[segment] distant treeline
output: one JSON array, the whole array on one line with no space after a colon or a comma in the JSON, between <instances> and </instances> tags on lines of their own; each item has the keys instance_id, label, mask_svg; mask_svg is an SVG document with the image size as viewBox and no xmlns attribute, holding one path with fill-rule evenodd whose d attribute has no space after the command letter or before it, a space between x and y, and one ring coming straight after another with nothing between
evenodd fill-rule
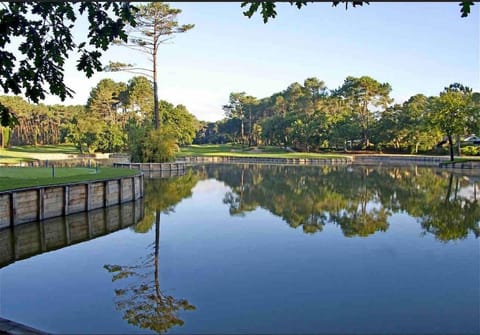
<instances>
[{"instance_id":1,"label":"distant treeline","mask_svg":"<svg viewBox=\"0 0 480 335\"><path fill-rule=\"evenodd\" d=\"M391 86L387 83L381 83L368 76L358 77L348 76L340 87L329 90L323 81L313 77L305 79L302 85L296 81L282 91L261 99L239 92L231 93L227 103L223 107L226 117L216 122L199 121L182 105L175 105L163 100L159 101L162 127L172 135L178 145L234 142L250 146L259 145L274 145L291 147L301 151L350 150L372 149L393 152L418 153L439 150L440 145L458 142L463 137L472 134L480 134L480 94L459 83L451 84L436 96L415 95L402 103L395 103L390 96ZM0 146L73 143L83 152L115 152L128 151L134 156L141 151L148 130L153 128L153 93L151 81L142 76L136 76L126 83L103 78L91 91L87 104L74 106L31 104L17 96L0 96L0 103L8 107L18 120L18 124L13 127L0 127ZM472 154L480 154L478 148L470 148Z\"/></svg>"},{"instance_id":2,"label":"distant treeline","mask_svg":"<svg viewBox=\"0 0 480 335\"><path fill-rule=\"evenodd\" d=\"M324 82L316 78L306 78L303 85L297 82L291 84L283 91L261 99L248 95L244 92L235 92L230 94L228 103L223 106L225 118L216 122L203 122L194 142L199 144L235 142L247 145L277 145L288 146L305 151L317 151L327 149L371 149L413 153L432 151L449 135L454 137L453 141L468 134L480 134L480 94L458 83L452 84L437 96L428 97L422 94L416 94L403 103L395 103L390 96L391 86L387 83L381 83L368 76L358 77L348 76L340 87L331 90L326 87Z\"/></svg>"}]
</instances>

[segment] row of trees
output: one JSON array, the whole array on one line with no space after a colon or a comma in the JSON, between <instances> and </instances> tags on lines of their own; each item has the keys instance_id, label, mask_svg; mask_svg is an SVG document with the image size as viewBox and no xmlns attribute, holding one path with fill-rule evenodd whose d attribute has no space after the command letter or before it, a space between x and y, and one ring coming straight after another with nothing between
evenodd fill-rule
<instances>
[{"instance_id":1,"label":"row of trees","mask_svg":"<svg viewBox=\"0 0 480 335\"><path fill-rule=\"evenodd\" d=\"M458 83L449 86L437 96L429 97L422 94L415 95L401 104L393 102L390 96L391 86L387 83L381 83L370 77L347 77L341 87L331 91L318 78L307 78L303 84L293 83L285 90L263 99L258 99L243 92L231 93L228 104L223 106L226 113L225 119L215 122L200 122L182 105L175 106L164 100L158 101L161 129L154 132L155 124L153 90L151 81L143 76L137 76L125 83L103 78L92 90L85 106L74 106L31 104L17 96L0 96L0 102L15 114L18 122L10 127L0 127L0 146L73 143L83 152L112 152L129 151L135 161L165 161L174 154L177 145L187 145L193 143L224 143L232 141L250 145L260 144L289 146L306 151L316 151L328 148L343 149L375 149L414 153L431 151L437 144L449 143L453 158L453 145L463 135L480 132L480 94Z\"/></svg>"},{"instance_id":2,"label":"row of trees","mask_svg":"<svg viewBox=\"0 0 480 335\"><path fill-rule=\"evenodd\" d=\"M154 160L155 150L155 144L149 144L149 131L154 128L153 111L153 91L151 82L143 76L137 76L126 82L116 82L110 79L103 79L91 90L89 98L85 106L81 105L74 106L31 104L17 96L0 96L0 102L11 110L17 117L18 123L12 127L2 127L1 146L14 145L27 145L73 143L83 152L92 153L96 151L111 152L130 151L137 161ZM175 105L161 99L158 104L161 111L163 128L160 134L163 140L168 139L175 145L183 145L192 143L198 127L198 120L182 105Z\"/></svg>"},{"instance_id":3,"label":"row of trees","mask_svg":"<svg viewBox=\"0 0 480 335\"><path fill-rule=\"evenodd\" d=\"M351 149L356 147L366 149L374 148L416 153L430 150L446 137L453 148L454 137L480 132L480 94L460 84L455 83L446 88L437 96L428 97L422 94L415 95L403 103L394 103L390 95L392 89L390 84L380 82L368 76L356 77L348 76L340 87L331 90L327 88L324 82L314 77L305 79L303 85L297 82L291 84L283 91L261 99L248 95L244 92L234 92L230 94L228 103L223 106L226 118L215 123L203 123L202 128L195 139L195 143L218 143L233 141L251 145L265 144L291 146L297 149L308 151L329 148Z\"/></svg>"}]
</instances>

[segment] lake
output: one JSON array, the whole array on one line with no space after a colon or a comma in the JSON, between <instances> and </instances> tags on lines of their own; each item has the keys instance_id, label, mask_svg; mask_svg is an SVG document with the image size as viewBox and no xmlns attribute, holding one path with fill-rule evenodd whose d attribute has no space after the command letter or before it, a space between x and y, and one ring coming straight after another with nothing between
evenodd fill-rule
<instances>
[{"instance_id":1,"label":"lake","mask_svg":"<svg viewBox=\"0 0 480 335\"><path fill-rule=\"evenodd\" d=\"M126 228L121 224L109 234L104 231L93 238L6 264L0 270L0 316L52 333L85 334L147 334L151 333L218 334L290 334L294 333L363 334L480 334L480 178L456 175L444 170L415 167L396 168L348 166L291 166L227 165L200 165L187 171L186 175L167 179L145 179L145 196L142 215ZM45 225L27 226L0 231L0 238L14 245L37 242L19 238L20 230ZM101 225L112 224L114 216Z\"/></svg>"}]
</instances>

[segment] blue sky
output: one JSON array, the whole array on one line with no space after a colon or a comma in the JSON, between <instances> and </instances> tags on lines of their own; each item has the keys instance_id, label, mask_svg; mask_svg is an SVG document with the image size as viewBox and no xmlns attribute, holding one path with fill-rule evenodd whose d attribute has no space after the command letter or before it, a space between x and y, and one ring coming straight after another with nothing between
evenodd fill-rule
<instances>
[{"instance_id":1,"label":"blue sky","mask_svg":"<svg viewBox=\"0 0 480 335\"><path fill-rule=\"evenodd\" d=\"M473 6L469 17L461 19L458 2L442 3L371 3L367 6L345 9L343 5L332 7L330 3L313 3L299 10L285 2L277 4L278 16L265 25L258 13L250 19L244 16L239 2L220 3L190 2L173 2L170 6L184 10L179 16L180 23L194 23L195 29L174 38L173 43L160 46L159 65L159 97L175 104L183 104L200 120L216 121L223 117L221 106L227 102L230 92L244 91L248 94L261 98L282 90L295 81L302 83L306 77L316 77L324 81L330 90L339 87L346 77L368 75L381 82L389 82L392 87L391 96L399 103L418 93L436 95L452 82L459 82L480 92L480 2ZM76 96L63 102L67 104L85 104L91 89L104 77L126 82L132 75L124 73L99 73L88 79L81 73L76 72L73 59L66 64L66 84L76 91ZM148 61L140 54L121 47L114 47L104 55L104 61L115 60L149 66ZM59 98L49 97L45 103L60 103ZM85 30L85 25L80 25L76 33L80 36Z\"/></svg>"}]
</instances>

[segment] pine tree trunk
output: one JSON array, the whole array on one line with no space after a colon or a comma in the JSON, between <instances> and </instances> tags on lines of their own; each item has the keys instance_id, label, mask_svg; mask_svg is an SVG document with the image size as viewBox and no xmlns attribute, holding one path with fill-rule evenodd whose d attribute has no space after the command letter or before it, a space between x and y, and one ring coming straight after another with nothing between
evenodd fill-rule
<instances>
[{"instance_id":1,"label":"pine tree trunk","mask_svg":"<svg viewBox=\"0 0 480 335\"><path fill-rule=\"evenodd\" d=\"M158 96L157 76L156 61L156 52L154 52L153 55L153 74L154 104L154 125L156 130L160 129L160 117L159 113Z\"/></svg>"}]
</instances>

